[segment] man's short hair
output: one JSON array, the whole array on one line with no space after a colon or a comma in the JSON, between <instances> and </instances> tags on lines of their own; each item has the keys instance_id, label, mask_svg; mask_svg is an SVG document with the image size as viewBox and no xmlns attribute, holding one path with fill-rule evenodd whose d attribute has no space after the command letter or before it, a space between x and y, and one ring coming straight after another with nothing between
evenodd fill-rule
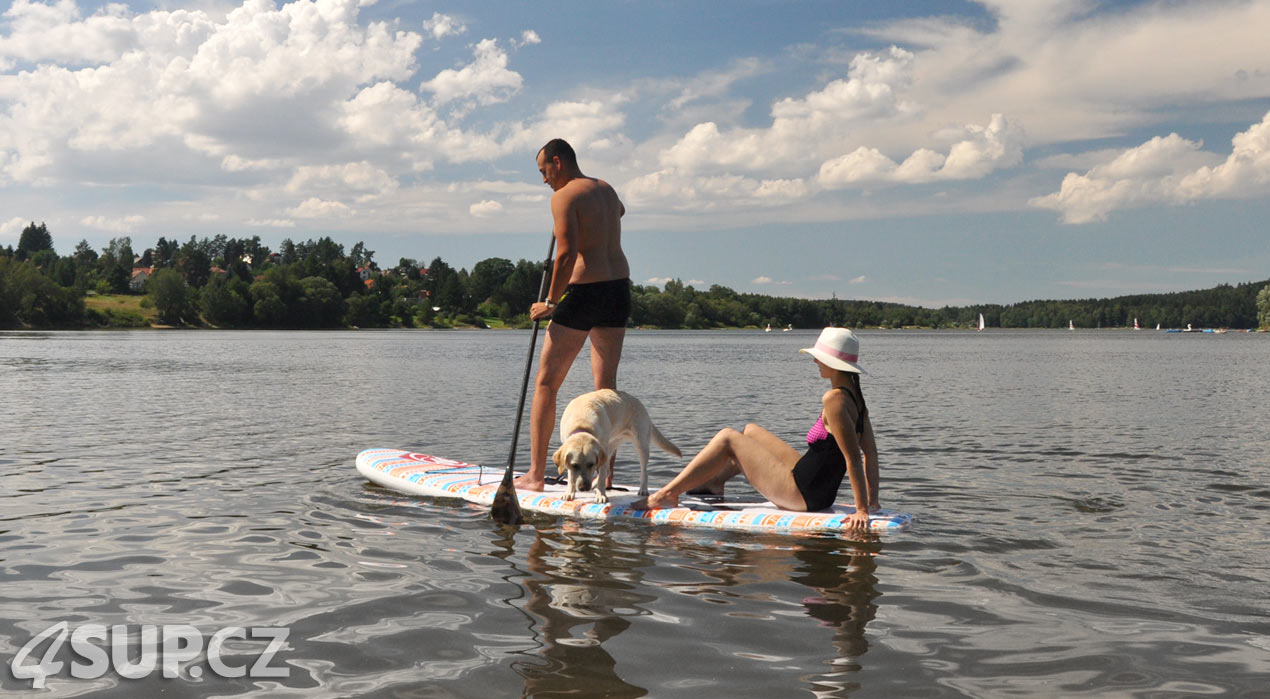
<instances>
[{"instance_id":1,"label":"man's short hair","mask_svg":"<svg viewBox=\"0 0 1270 699\"><path fill-rule=\"evenodd\" d=\"M562 139L558 138L551 140L539 150L548 162L555 157L559 157L562 163L567 165L576 166L577 162L576 153L569 143Z\"/></svg>"}]
</instances>

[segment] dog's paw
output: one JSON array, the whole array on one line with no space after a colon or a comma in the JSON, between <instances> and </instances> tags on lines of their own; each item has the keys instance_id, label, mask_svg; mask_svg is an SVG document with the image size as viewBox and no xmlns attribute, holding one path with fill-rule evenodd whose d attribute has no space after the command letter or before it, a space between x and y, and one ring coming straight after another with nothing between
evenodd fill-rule
<instances>
[{"instance_id":1,"label":"dog's paw","mask_svg":"<svg viewBox=\"0 0 1270 699\"><path fill-rule=\"evenodd\" d=\"M607 495L602 492L597 493L595 498L595 502L603 504L609 502Z\"/></svg>"},{"instance_id":2,"label":"dog's paw","mask_svg":"<svg viewBox=\"0 0 1270 699\"><path fill-rule=\"evenodd\" d=\"M646 487L641 487L638 492L639 497L647 497L649 494L649 489Z\"/></svg>"},{"instance_id":3,"label":"dog's paw","mask_svg":"<svg viewBox=\"0 0 1270 699\"><path fill-rule=\"evenodd\" d=\"M572 501L575 497L575 492L566 492L563 496L564 501Z\"/></svg>"}]
</instances>

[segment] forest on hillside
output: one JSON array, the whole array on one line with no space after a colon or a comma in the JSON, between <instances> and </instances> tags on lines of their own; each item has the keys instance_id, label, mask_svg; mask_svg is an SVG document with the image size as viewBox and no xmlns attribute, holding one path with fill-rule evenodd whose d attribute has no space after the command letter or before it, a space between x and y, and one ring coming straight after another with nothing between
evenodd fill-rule
<instances>
[{"instance_id":1,"label":"forest on hillside","mask_svg":"<svg viewBox=\"0 0 1270 699\"><path fill-rule=\"evenodd\" d=\"M89 308L86 297L115 294L143 296L142 305L153 309L162 325L227 328L339 328L528 326L527 308L537 297L544 262L491 257L476 263L471 270L456 269L437 256L428 263L404 257L391 267L379 264L361 241L348 250L328 237L296 243L287 238L276 252L261 244L260 238L194 237L183 243L163 237L138 253L129 237L115 238L99 252L82 240L69 255L57 255L48 226L32 222L22 233L17 247L0 247L0 328L80 328L149 326L149 322L134 313ZM1270 325L1270 280L1193 291L1078 300L1037 300L1005 305L988 304L934 309L866 300L790 298L738 292L718 284L701 291L676 280L661 286L633 285L631 326L660 328L791 327L973 328L982 312L988 326L1010 328L1131 327L1135 319L1145 328L1209 327L1250 328Z\"/></svg>"}]
</instances>

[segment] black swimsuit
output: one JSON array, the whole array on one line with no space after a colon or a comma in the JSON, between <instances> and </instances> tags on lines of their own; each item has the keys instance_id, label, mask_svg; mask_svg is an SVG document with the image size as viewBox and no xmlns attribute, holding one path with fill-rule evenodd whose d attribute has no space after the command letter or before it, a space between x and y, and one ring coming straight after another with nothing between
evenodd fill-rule
<instances>
[{"instance_id":1,"label":"black swimsuit","mask_svg":"<svg viewBox=\"0 0 1270 699\"><path fill-rule=\"evenodd\" d=\"M794 466L792 471L795 482L804 500L808 511L813 511L825 509L833 505L842 480L846 473L846 460L834 437L826 432L826 436L813 442L809 443L807 451ZM867 409L857 397L846 387L840 387L853 401L857 407L856 434L862 436Z\"/></svg>"},{"instance_id":2,"label":"black swimsuit","mask_svg":"<svg viewBox=\"0 0 1270 699\"><path fill-rule=\"evenodd\" d=\"M630 315L631 307L631 284L629 278L591 283L569 284L551 316L551 322L576 330L589 331L594 327L625 328Z\"/></svg>"}]
</instances>

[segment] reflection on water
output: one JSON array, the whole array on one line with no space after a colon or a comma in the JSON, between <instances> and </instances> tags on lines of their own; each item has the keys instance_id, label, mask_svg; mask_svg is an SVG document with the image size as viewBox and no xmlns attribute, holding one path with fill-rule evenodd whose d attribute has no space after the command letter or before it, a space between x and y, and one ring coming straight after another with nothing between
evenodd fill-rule
<instances>
[{"instance_id":1,"label":"reflection on water","mask_svg":"<svg viewBox=\"0 0 1270 699\"><path fill-rule=\"evenodd\" d=\"M876 556L882 544L817 538L788 541L773 538L771 546L702 547L690 541L680 542L703 558L681 565L679 575L701 579L676 581L645 578L643 571L657 566L656 558L637 546L615 547L606 532L569 526L534 530L531 541L500 538L492 555L512 562L517 546L525 547L526 570L519 581L525 595L508 601L527 615L535 645L510 665L524 680L523 694L537 698L581 693L591 696L635 697L712 686L725 679L685 658L679 663L659 663L655 685L634 685L629 678L649 671L612 652L617 637L642 618L665 627L661 631L672 638L694 625L736 646L735 659L757 663L789 663L789 640L806 636L812 626L828 630L827 638L815 653L820 670L787 679L824 696L860 688L851 676L860 670L869 646L864 630L876 613ZM706 608L694 621L658 613L658 593L690 597ZM768 593L753 595L743 592L750 585L789 587L779 600ZM764 646L781 650L777 655L760 651Z\"/></svg>"},{"instance_id":2,"label":"reflection on water","mask_svg":"<svg viewBox=\"0 0 1270 699\"><path fill-rule=\"evenodd\" d=\"M44 696L619 696L1108 696L1224 693L1256 697L1270 672L1270 603L1263 533L1270 530L1270 439L1260 407L1270 389L1270 342L1262 335L1192 337L1147 333L860 333L870 372L865 387L881 450L884 505L918 513L917 525L899 536L862 540L764 535L538 517L514 531L494 526L483 507L402 496L364 482L351 465L363 447L398 446L497 465L505 461L527 332L349 332L345 333L0 333L0 689L27 689L8 666L16 651L51 624L192 624L209 633L228 625L288 627L284 679L51 678ZM625 349L620 384L641 398L660 428L690 455L723 426L759 422L795 442L814 421L823 385L799 348L814 340L814 333L632 332ZM656 452L649 463L652 484L666 481L684 462ZM590 389L585 352L561 391L567 397ZM629 454L618 459L618 479L633 477Z\"/></svg>"},{"instance_id":3,"label":"reflection on water","mask_svg":"<svg viewBox=\"0 0 1270 699\"><path fill-rule=\"evenodd\" d=\"M606 642L631 627L630 617L640 614L639 608L656 598L636 592L640 579L638 571L652 562L639 554L614 557L604 556L606 544L602 538L576 531L536 532L526 551L527 573L522 582L527 593L520 608L531 618L530 630L540 647L528 652L533 660L517 660L510 666L524 678L524 693L529 696L551 696L574 694L585 688L597 695L620 697L644 696L647 690L624 682L617 672L617 661L603 648Z\"/></svg>"}]
</instances>

